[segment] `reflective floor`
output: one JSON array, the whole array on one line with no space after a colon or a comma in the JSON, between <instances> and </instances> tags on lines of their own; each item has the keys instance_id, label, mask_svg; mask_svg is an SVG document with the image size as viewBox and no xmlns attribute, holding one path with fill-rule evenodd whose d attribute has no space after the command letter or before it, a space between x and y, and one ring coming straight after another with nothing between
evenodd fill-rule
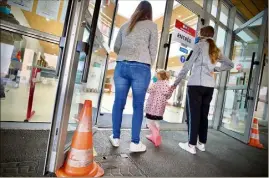
<instances>
[{"instance_id":1,"label":"reflective floor","mask_svg":"<svg viewBox=\"0 0 269 178\"><path fill-rule=\"evenodd\" d=\"M27 109L28 105L29 89L29 85L21 85L17 88L12 87L7 85L5 89L6 91L6 98L3 100L1 100L1 121L10 121L23 122L26 118ZM35 90L32 110L36 113L30 118L29 122L51 122L53 112L53 108L55 100L55 96L57 84L57 82L53 80L49 80L46 84L41 83L37 83ZM71 107L70 118L69 123L76 123L74 119L72 119L78 112L78 104L83 103L85 99L90 99L93 103L93 107L97 108L97 103L99 94L91 92L74 92L72 103L73 107ZM173 123L182 123L183 108L174 107L168 104L164 117L165 121ZM114 100L114 93L104 93L103 98L101 110L102 113L112 113L112 108ZM132 101L133 103L131 95L127 100L126 106L123 114L133 114ZM78 87L74 90L80 90Z\"/></svg>"}]
</instances>

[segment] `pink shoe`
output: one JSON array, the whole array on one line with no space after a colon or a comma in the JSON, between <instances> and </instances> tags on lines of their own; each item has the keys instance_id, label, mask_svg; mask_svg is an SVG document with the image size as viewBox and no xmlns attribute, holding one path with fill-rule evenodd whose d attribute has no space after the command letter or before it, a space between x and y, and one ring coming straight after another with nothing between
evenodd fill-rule
<instances>
[{"instance_id":1,"label":"pink shoe","mask_svg":"<svg viewBox=\"0 0 269 178\"><path fill-rule=\"evenodd\" d=\"M154 143L156 147L160 146L162 142L162 138L161 138L159 129L157 127L155 132L156 132L155 134L155 138Z\"/></svg>"},{"instance_id":2,"label":"pink shoe","mask_svg":"<svg viewBox=\"0 0 269 178\"><path fill-rule=\"evenodd\" d=\"M159 133L159 129L154 126L150 125L149 124L149 129L150 129L152 134L151 134L145 137L148 139L153 142L156 147L159 147L157 146L161 145L161 137Z\"/></svg>"}]
</instances>

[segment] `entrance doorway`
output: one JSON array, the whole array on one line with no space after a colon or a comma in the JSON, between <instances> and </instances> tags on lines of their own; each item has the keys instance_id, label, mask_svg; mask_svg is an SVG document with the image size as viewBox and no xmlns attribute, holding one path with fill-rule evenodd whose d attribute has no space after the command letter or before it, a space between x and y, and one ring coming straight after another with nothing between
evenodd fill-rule
<instances>
[{"instance_id":1,"label":"entrance doorway","mask_svg":"<svg viewBox=\"0 0 269 178\"><path fill-rule=\"evenodd\" d=\"M190 46L186 46L183 44L175 40L176 39L173 35L176 28L176 23L182 23L187 26L193 31L197 31L199 19L198 15L193 12L178 2L175 1L174 3L177 4L177 8L173 10L171 18L169 34L168 50L167 50L165 67L167 71L171 73L170 84L174 82L178 74L182 68L189 54L191 53L192 49ZM164 118L164 122L168 124L180 124L184 123L184 111L186 99L187 80L183 80L178 86L173 93L171 98L168 100L168 104L165 111Z\"/></svg>"},{"instance_id":2,"label":"entrance doorway","mask_svg":"<svg viewBox=\"0 0 269 178\"><path fill-rule=\"evenodd\" d=\"M257 100L259 100L259 91L263 91L261 95L265 98L268 92L268 87L264 86L261 81L261 76L263 76L264 66L266 60L266 56L264 53L264 41L266 34L265 32L267 24L267 12L262 12L250 20L234 31L233 42L232 59L236 67L230 71L226 86L223 109L222 120L220 130L242 141L247 143L249 139L251 126L253 117L256 117L261 114L255 113L255 109L257 104Z\"/></svg>"},{"instance_id":3,"label":"entrance doorway","mask_svg":"<svg viewBox=\"0 0 269 178\"><path fill-rule=\"evenodd\" d=\"M116 67L116 60L117 56L114 52L111 52L109 58L108 64L105 77L100 109L100 114L98 115L97 124L98 128L112 128L112 110L114 101L115 93L114 78L113 80L115 65ZM117 10L116 12L112 37L110 48L113 51L114 43L120 27L130 19L132 14L137 6L141 2L136 0L132 1L118 0ZM160 1L150 0L149 2L151 3L153 11L153 20L157 25L159 34L161 34L163 24L166 1ZM132 95L132 90L130 89L127 99L124 111L123 112L122 128L131 128L132 124L132 119L133 109L132 102L133 104ZM145 119L142 124L142 128L146 128ZM152 68L152 74L154 74L155 68L155 64ZM177 4L174 4L174 8L177 8ZM161 35L159 35L160 40Z\"/></svg>"}]
</instances>

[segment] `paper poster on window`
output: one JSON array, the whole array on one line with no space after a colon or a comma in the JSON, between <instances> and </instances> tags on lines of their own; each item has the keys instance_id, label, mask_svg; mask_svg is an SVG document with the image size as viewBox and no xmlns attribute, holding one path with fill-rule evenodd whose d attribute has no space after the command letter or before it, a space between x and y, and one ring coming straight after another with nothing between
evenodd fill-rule
<instances>
[{"instance_id":1,"label":"paper poster on window","mask_svg":"<svg viewBox=\"0 0 269 178\"><path fill-rule=\"evenodd\" d=\"M57 20L59 10L60 0L48 0L50 1L39 0L38 3L36 13L41 16L48 18L48 19Z\"/></svg>"},{"instance_id":2,"label":"paper poster on window","mask_svg":"<svg viewBox=\"0 0 269 178\"><path fill-rule=\"evenodd\" d=\"M10 6L14 6L19 7L19 8L24 10L29 11L31 12L33 7L34 0L8 0L8 2L7 2Z\"/></svg>"},{"instance_id":3,"label":"paper poster on window","mask_svg":"<svg viewBox=\"0 0 269 178\"><path fill-rule=\"evenodd\" d=\"M61 23L64 23L67 9L68 4L68 0L64 0L63 3L63 7L60 20Z\"/></svg>"}]
</instances>

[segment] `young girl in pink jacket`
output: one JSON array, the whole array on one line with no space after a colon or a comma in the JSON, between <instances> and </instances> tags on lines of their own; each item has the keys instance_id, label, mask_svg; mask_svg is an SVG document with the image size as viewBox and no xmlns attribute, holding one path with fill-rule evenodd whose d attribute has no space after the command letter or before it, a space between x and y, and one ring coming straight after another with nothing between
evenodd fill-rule
<instances>
[{"instance_id":1,"label":"young girl in pink jacket","mask_svg":"<svg viewBox=\"0 0 269 178\"><path fill-rule=\"evenodd\" d=\"M148 90L149 96L147 101L145 110L146 114L147 121L147 125L151 132L151 134L146 136L147 138L155 144L155 146L159 146L161 144L160 127L159 120L163 120L163 116L167 102L168 99L172 96L173 90L170 86L169 83L169 77L170 77L169 73L164 70L159 70L156 75L157 79L157 81L151 85L149 89Z\"/></svg>"}]
</instances>

